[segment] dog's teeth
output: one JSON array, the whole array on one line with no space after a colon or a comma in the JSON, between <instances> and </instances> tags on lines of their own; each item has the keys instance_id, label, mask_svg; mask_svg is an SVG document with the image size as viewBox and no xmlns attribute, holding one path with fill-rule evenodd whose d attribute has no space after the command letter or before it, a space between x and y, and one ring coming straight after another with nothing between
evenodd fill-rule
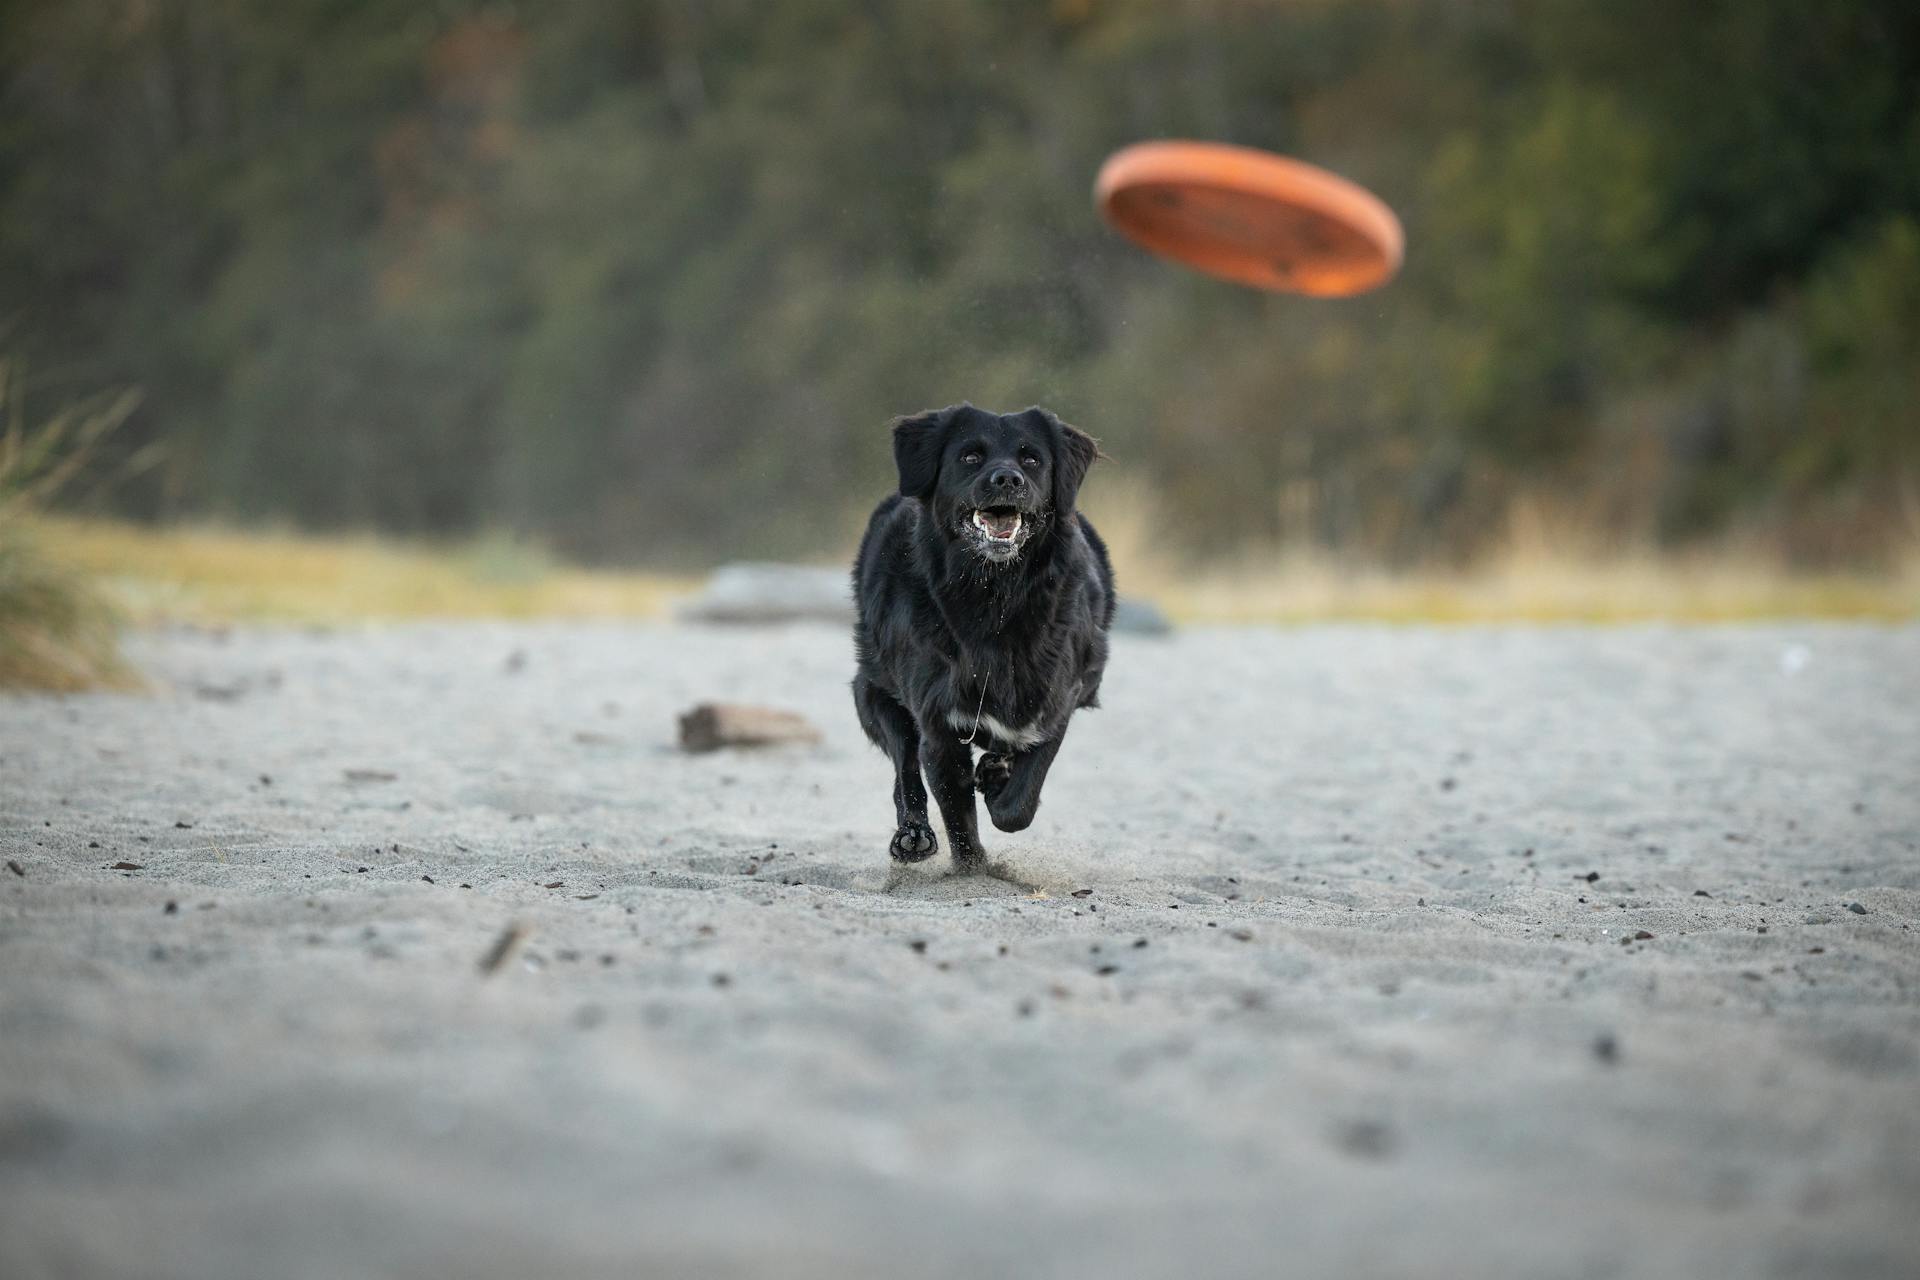
<instances>
[{"instance_id":1,"label":"dog's teeth","mask_svg":"<svg viewBox=\"0 0 1920 1280\"><path fill-rule=\"evenodd\" d=\"M977 509L972 512L971 519L975 527L995 541L1011 541L1016 537L1022 526L1022 516L1017 512L1013 514L1011 527L1004 533L996 530L991 519L984 510Z\"/></svg>"}]
</instances>

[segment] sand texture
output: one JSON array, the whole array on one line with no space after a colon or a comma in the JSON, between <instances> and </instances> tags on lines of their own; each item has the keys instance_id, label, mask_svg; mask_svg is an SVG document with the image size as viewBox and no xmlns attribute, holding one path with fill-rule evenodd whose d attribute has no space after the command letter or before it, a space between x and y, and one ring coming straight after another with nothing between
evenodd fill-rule
<instances>
[{"instance_id":1,"label":"sand texture","mask_svg":"<svg viewBox=\"0 0 1920 1280\"><path fill-rule=\"evenodd\" d=\"M890 875L890 769L853 720L849 639L835 627L469 625L140 634L132 646L152 693L0 699L0 859L0 993L0 1276L208 1280L561 1276L1888 1277L1920 1275L1920 627L1238 629L1116 639L1102 710L1077 716L1033 828L986 841L1021 882L947 876L947 857ZM790 707L824 730L823 744L689 756L674 747L677 714L707 699Z\"/></svg>"}]
</instances>

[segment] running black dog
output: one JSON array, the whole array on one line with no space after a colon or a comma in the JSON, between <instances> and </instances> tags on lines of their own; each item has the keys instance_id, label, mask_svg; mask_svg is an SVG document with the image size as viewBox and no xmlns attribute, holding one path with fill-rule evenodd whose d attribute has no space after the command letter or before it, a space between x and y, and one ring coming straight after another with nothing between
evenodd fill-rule
<instances>
[{"instance_id":1,"label":"running black dog","mask_svg":"<svg viewBox=\"0 0 1920 1280\"><path fill-rule=\"evenodd\" d=\"M856 674L852 688L860 724L894 762L896 825L889 852L894 860L917 863L937 852L921 768L939 806L957 867L975 871L985 863L976 823L974 791L982 793L996 828L1013 832L1029 826L1073 710L1097 705L1114 605L1113 573L1105 544L1075 507L1076 493L1100 450L1092 438L1040 407L1002 416L963 404L895 420L891 428L900 492L883 500L871 518L854 567ZM976 767L971 747L983 748Z\"/></svg>"}]
</instances>

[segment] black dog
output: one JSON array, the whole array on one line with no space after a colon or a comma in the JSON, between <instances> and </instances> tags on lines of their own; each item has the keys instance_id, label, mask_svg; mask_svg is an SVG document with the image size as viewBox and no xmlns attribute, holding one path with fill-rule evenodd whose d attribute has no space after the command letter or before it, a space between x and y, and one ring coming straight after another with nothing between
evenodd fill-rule
<instances>
[{"instance_id":1,"label":"black dog","mask_svg":"<svg viewBox=\"0 0 1920 1280\"><path fill-rule=\"evenodd\" d=\"M975 871L983 865L973 795L980 790L995 826L1006 832L1025 829L1037 811L1041 788L1075 708L1096 706L1114 605L1112 569L1105 546L1089 521L1074 510L1078 489L1099 452L1095 440L1041 408L1001 416L963 404L895 420L891 427L900 491L882 502L871 517L854 568L856 671L853 696L863 730L892 758L897 829L889 846L892 859L916 863L937 852L921 767L942 813L956 866ZM971 747L984 749L975 768Z\"/></svg>"}]
</instances>

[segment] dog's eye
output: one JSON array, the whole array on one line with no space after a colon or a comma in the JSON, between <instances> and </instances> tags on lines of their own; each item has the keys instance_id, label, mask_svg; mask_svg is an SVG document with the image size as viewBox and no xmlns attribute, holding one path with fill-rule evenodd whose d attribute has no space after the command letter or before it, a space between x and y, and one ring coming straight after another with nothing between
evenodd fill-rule
<instances>
[{"instance_id":1,"label":"dog's eye","mask_svg":"<svg viewBox=\"0 0 1920 1280\"><path fill-rule=\"evenodd\" d=\"M970 450L962 455L960 460L963 464L970 465L979 465L983 460L983 456L980 452Z\"/></svg>"},{"instance_id":2,"label":"dog's eye","mask_svg":"<svg viewBox=\"0 0 1920 1280\"><path fill-rule=\"evenodd\" d=\"M1026 466L1032 468L1038 468L1041 464L1041 460L1038 455L1030 451L1024 451L1020 456L1022 463Z\"/></svg>"}]
</instances>

